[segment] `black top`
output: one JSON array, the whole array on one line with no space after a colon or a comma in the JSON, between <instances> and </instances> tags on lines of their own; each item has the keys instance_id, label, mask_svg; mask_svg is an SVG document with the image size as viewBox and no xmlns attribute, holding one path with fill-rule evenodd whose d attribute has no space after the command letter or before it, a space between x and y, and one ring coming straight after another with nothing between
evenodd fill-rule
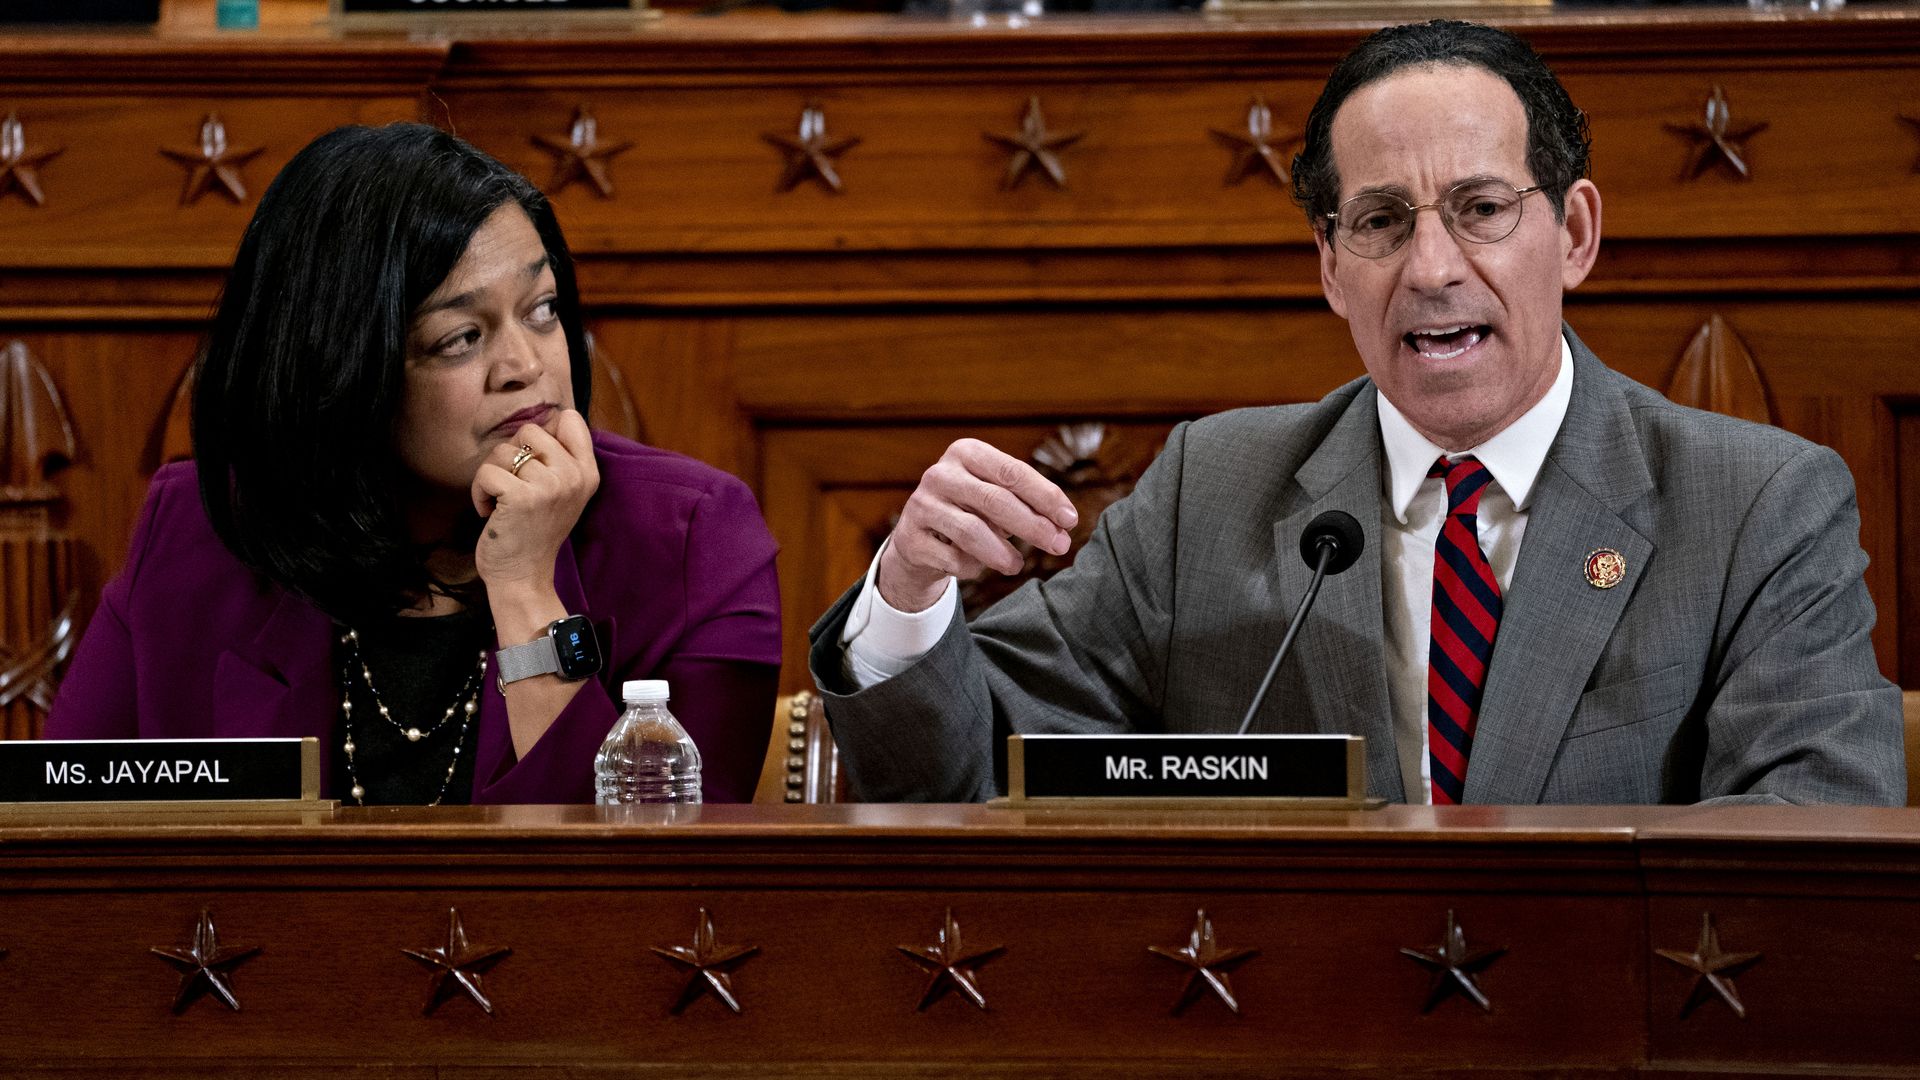
<instances>
[{"instance_id":1,"label":"black top","mask_svg":"<svg viewBox=\"0 0 1920 1080\"><path fill-rule=\"evenodd\" d=\"M470 608L457 614L431 617L395 617L356 628L359 640L358 652L395 724L383 720L348 646L336 645L334 667L352 702L352 721L337 723L332 750L334 797L352 805L351 789L355 781L365 789L365 804L429 804L445 788L440 804L470 803L479 723L477 711L468 723L462 708L471 694L492 692L477 683L479 651L492 644L492 628L484 608ZM431 731L437 723L442 725L416 742L406 739L404 728ZM350 728L356 748L350 766L344 747ZM456 740L459 748L453 777L447 781L447 765L456 762ZM449 705L456 705L452 718L441 724Z\"/></svg>"}]
</instances>

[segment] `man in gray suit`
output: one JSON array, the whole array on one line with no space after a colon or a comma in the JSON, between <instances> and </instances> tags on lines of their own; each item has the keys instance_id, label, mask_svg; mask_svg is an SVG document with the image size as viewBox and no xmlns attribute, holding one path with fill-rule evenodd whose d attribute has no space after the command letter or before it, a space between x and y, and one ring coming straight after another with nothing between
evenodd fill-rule
<instances>
[{"instance_id":1,"label":"man in gray suit","mask_svg":"<svg viewBox=\"0 0 1920 1080\"><path fill-rule=\"evenodd\" d=\"M1367 374L1315 404L1238 410L1178 427L1130 497L1106 510L1072 569L1018 591L968 626L956 610L954 577L1021 566L1009 536L1060 554L1075 516L1066 496L1021 462L972 440L958 441L925 475L871 571L813 627L812 667L856 793L867 800L979 800L1004 787L1004 737L1012 732L1233 731L1311 574L1297 553L1301 529L1324 510L1342 509L1362 522L1366 552L1352 570L1329 580L1252 729L1365 734L1370 794L1417 803L1647 803L1709 800L1900 803L1906 790L1898 691L1877 672L1852 481L1838 455L1781 431L1682 408L1603 366L1561 320L1562 293L1581 283L1597 255L1602 201L1588 178L1586 121L1536 55L1511 34L1469 24L1438 22L1380 31L1340 63L1310 115L1294 192L1314 223L1326 297L1349 326Z\"/></svg>"}]
</instances>

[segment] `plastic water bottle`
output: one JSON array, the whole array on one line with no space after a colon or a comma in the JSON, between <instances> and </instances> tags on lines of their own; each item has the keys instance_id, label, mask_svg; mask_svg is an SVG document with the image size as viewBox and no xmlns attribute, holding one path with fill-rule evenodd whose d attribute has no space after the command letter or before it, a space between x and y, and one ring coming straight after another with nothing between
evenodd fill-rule
<instances>
[{"instance_id":1,"label":"plastic water bottle","mask_svg":"<svg viewBox=\"0 0 1920 1080\"><path fill-rule=\"evenodd\" d=\"M693 740L668 709L669 686L666 680L636 680L623 683L623 698L627 708L602 745L595 759L596 801L600 806L636 803L669 803L696 804L701 802L701 755Z\"/></svg>"}]
</instances>

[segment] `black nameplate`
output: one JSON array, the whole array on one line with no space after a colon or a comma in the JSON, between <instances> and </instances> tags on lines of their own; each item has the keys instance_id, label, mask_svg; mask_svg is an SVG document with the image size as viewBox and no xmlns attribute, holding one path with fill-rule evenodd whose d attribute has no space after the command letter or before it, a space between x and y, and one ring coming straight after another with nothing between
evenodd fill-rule
<instances>
[{"instance_id":1,"label":"black nameplate","mask_svg":"<svg viewBox=\"0 0 1920 1080\"><path fill-rule=\"evenodd\" d=\"M89 23L152 24L158 22L160 5L159 0L7 0L0 3L0 23L37 23L82 24Z\"/></svg>"},{"instance_id":2,"label":"black nameplate","mask_svg":"<svg viewBox=\"0 0 1920 1080\"><path fill-rule=\"evenodd\" d=\"M1297 735L1014 735L1009 740L1010 799L1209 799L1364 800L1363 739L1353 736Z\"/></svg>"},{"instance_id":3,"label":"black nameplate","mask_svg":"<svg viewBox=\"0 0 1920 1080\"><path fill-rule=\"evenodd\" d=\"M27 803L302 800L317 796L317 745L315 739L279 739L0 741L0 802ZM303 744L316 744L316 749L303 753ZM314 770L306 767L309 756L315 762ZM311 771L315 782L306 782Z\"/></svg>"},{"instance_id":4,"label":"black nameplate","mask_svg":"<svg viewBox=\"0 0 1920 1080\"><path fill-rule=\"evenodd\" d=\"M336 0L336 13L345 15L407 13L462 16L478 13L500 14L521 13L531 17L571 11L624 11L633 8L632 0Z\"/></svg>"}]
</instances>

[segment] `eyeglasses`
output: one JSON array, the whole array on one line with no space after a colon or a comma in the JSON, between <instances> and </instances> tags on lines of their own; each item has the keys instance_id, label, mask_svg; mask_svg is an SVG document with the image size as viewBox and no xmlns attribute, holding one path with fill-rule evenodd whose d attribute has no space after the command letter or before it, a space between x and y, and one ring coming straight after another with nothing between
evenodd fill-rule
<instances>
[{"instance_id":1,"label":"eyeglasses","mask_svg":"<svg viewBox=\"0 0 1920 1080\"><path fill-rule=\"evenodd\" d=\"M1437 202L1415 206L1394 195L1381 192L1367 192L1345 201L1336 212L1325 214L1344 248L1367 260L1383 258L1398 250L1412 235L1419 211L1437 209L1447 230L1458 239L1477 244L1490 244L1503 240L1514 232L1521 219L1524 196L1543 189L1538 185L1518 189L1504 180L1478 177L1454 186Z\"/></svg>"}]
</instances>

